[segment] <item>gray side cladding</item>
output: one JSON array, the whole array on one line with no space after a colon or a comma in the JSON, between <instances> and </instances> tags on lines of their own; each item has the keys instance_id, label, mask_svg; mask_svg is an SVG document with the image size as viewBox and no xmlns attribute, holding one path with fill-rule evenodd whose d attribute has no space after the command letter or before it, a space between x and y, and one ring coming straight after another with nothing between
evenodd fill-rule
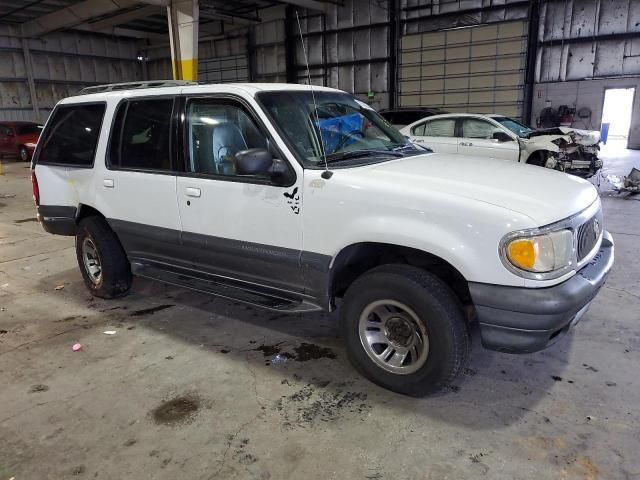
<instances>
[{"instance_id":1,"label":"gray side cladding","mask_svg":"<svg viewBox=\"0 0 640 480\"><path fill-rule=\"evenodd\" d=\"M307 295L315 299L324 308L328 308L329 298L329 268L332 256L280 247L169 229L109 218L109 223L119 237L129 258L143 262L148 261L156 264L171 264L185 268L235 279L285 291Z\"/></svg>"}]
</instances>

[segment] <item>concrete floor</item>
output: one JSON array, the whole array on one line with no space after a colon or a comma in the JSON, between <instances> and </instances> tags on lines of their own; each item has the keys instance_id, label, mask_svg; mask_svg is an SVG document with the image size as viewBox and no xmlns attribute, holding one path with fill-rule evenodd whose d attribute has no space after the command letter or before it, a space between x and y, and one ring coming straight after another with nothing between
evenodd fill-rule
<instances>
[{"instance_id":1,"label":"concrete floor","mask_svg":"<svg viewBox=\"0 0 640 480\"><path fill-rule=\"evenodd\" d=\"M640 227L640 196L626 199L608 192L603 198L607 227L615 236L618 259L606 285L579 327L551 348L538 354L514 356L481 350L476 337L470 363L458 386L433 398L411 399L385 391L360 378L347 362L332 315L282 316L153 282L136 279L130 296L113 302L94 299L86 291L77 268L72 238L47 235L35 221L27 166L8 161L0 183L0 480L83 478L114 479L456 479L631 479L640 477L640 375L640 260L638 254ZM640 166L639 152L625 153L626 157L609 163L626 174L631 163ZM277 354L277 350L294 354L295 360ZM71 350L77 341L83 346L79 353Z\"/></svg>"}]
</instances>

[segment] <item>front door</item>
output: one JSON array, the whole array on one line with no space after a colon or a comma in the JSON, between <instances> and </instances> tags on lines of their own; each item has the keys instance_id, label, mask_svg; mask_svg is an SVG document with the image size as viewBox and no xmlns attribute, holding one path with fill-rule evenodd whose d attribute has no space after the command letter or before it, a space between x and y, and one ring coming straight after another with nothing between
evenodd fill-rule
<instances>
[{"instance_id":1,"label":"front door","mask_svg":"<svg viewBox=\"0 0 640 480\"><path fill-rule=\"evenodd\" d=\"M187 161L187 173L177 178L177 196L182 225L182 243L191 256L194 268L210 273L244 281L299 292L304 289L299 257L302 243L302 225L300 213L302 194L302 178L291 177L291 185L283 186L274 183L268 175L240 175L236 170L234 155L240 151L255 148L270 150L273 156L279 156L266 129L250 106L235 97L189 98L186 103L184 135Z\"/></svg>"},{"instance_id":2,"label":"front door","mask_svg":"<svg viewBox=\"0 0 640 480\"><path fill-rule=\"evenodd\" d=\"M419 144L427 147L438 153L458 153L458 140L455 134L455 118L442 118L440 119L426 120L425 122L413 127L411 131L411 139Z\"/></svg>"},{"instance_id":3,"label":"front door","mask_svg":"<svg viewBox=\"0 0 640 480\"><path fill-rule=\"evenodd\" d=\"M460 136L458 140L458 153L471 156L495 158L515 161L519 161L519 144L512 133L508 133L505 129L484 119L475 117L464 117L459 120L460 124ZM513 139L510 141L500 141L492 137L495 132L501 132L506 133Z\"/></svg>"}]
</instances>

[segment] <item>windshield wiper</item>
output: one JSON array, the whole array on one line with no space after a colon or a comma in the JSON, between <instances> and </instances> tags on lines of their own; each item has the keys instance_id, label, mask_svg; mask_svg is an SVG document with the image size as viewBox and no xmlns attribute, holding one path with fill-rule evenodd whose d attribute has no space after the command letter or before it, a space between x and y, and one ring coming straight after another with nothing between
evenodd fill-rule
<instances>
[{"instance_id":1,"label":"windshield wiper","mask_svg":"<svg viewBox=\"0 0 640 480\"><path fill-rule=\"evenodd\" d=\"M402 152L407 153L407 150L411 150L420 152L421 151L431 152L433 151L429 148L423 145L411 143L410 142L408 143L397 146L391 149L395 152Z\"/></svg>"},{"instance_id":2,"label":"windshield wiper","mask_svg":"<svg viewBox=\"0 0 640 480\"><path fill-rule=\"evenodd\" d=\"M405 156L400 153L401 152L397 152L386 150L356 150L354 151L338 152L328 155L326 159L328 163L369 156L384 156L398 158Z\"/></svg>"}]
</instances>

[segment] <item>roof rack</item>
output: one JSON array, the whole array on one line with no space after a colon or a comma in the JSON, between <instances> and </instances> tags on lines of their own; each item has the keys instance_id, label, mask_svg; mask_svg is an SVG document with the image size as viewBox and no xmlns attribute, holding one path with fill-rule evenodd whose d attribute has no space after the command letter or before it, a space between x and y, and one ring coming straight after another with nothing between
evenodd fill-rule
<instances>
[{"instance_id":1,"label":"roof rack","mask_svg":"<svg viewBox=\"0 0 640 480\"><path fill-rule=\"evenodd\" d=\"M78 95L82 95L113 91L152 88L193 85L197 85L198 82L178 80L157 80L155 81L150 81L132 82L108 84L86 87L79 91Z\"/></svg>"}]
</instances>

